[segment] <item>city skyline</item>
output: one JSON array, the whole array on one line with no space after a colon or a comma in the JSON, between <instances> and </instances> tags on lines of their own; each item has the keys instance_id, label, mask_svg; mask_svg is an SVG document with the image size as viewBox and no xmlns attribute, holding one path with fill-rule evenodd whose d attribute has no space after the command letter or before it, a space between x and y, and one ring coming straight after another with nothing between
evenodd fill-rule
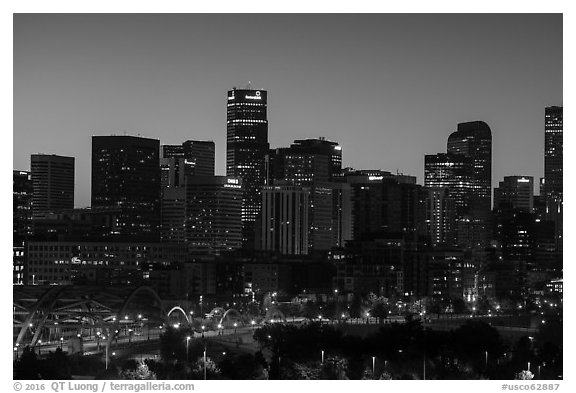
<instances>
[{"instance_id":1,"label":"city skyline","mask_svg":"<svg viewBox=\"0 0 576 393\"><path fill-rule=\"evenodd\" d=\"M380 169L413 175L423 185L424 155L444 151L446 138L455 131L458 123L478 120L485 121L493 131L493 159L492 188L507 175L533 176L536 182L544 173L543 115L545 106L562 106L562 15L455 15L134 15L15 15L14 20L14 170L29 170L30 154L41 153L75 156L76 160L76 206L88 206L90 197L90 136L128 133L158 139L161 144L181 143L189 139L214 141L216 145L216 174L225 174L226 94L233 86L241 88L251 79L253 88L264 89L269 93L268 111L270 148L287 147L296 139L325 137L342 145L343 165L361 169ZM246 34L237 37L253 45L229 48L225 37L241 27ZM206 39L194 39L185 50L182 41L207 28ZM71 37L65 35L67 27L83 33ZM292 21L298 21L299 31L292 31ZM462 29L460 36L445 26ZM106 29L100 31L98 23L105 23ZM489 24L490 32L481 28Z\"/></svg>"}]
</instances>

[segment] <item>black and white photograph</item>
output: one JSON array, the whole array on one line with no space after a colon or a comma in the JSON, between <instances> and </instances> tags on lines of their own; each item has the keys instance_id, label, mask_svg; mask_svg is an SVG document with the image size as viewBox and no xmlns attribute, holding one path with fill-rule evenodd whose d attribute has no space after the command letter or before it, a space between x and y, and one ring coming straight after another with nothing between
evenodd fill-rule
<instances>
[{"instance_id":1,"label":"black and white photograph","mask_svg":"<svg viewBox=\"0 0 576 393\"><path fill-rule=\"evenodd\" d=\"M14 12L12 16L12 168L13 172L12 297L12 375L14 391L44 390L56 392L126 390L206 390L214 380L358 380L359 389L383 389L393 380L502 380L495 390L558 390L564 377L563 322L563 74L563 12L513 13L333 13L327 8L321 13L238 13L236 8L220 13ZM273 385L254 385L257 391Z\"/></svg>"}]
</instances>

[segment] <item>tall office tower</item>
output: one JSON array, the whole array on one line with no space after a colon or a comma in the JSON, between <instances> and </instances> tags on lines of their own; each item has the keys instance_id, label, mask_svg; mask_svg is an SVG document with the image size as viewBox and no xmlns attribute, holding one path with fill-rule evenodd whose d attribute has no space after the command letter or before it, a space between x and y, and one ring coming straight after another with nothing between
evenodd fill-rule
<instances>
[{"instance_id":1,"label":"tall office tower","mask_svg":"<svg viewBox=\"0 0 576 393\"><path fill-rule=\"evenodd\" d=\"M393 235L399 235L408 240L413 240L423 233L425 221L424 215L425 211L424 201L421 197L421 186L400 181L386 176L372 175L361 176L357 175L344 177L351 186L352 190L352 198L353 232L355 240L369 240L375 237L382 238Z\"/></svg>"},{"instance_id":2,"label":"tall office tower","mask_svg":"<svg viewBox=\"0 0 576 393\"><path fill-rule=\"evenodd\" d=\"M241 179L222 176L193 176L188 178L186 186L186 239L190 250L203 252L216 253L242 248L242 200L243 192Z\"/></svg>"},{"instance_id":3,"label":"tall office tower","mask_svg":"<svg viewBox=\"0 0 576 393\"><path fill-rule=\"evenodd\" d=\"M14 244L23 242L31 232L31 213L32 193L33 187L30 172L13 170L13 242Z\"/></svg>"},{"instance_id":4,"label":"tall office tower","mask_svg":"<svg viewBox=\"0 0 576 393\"><path fill-rule=\"evenodd\" d=\"M430 188L444 188L448 189L448 196L454 200L456 219L460 219L469 214L471 206L471 195L473 191L473 185L472 178L473 174L472 161L468 156L441 153L434 155L425 155L425 187Z\"/></svg>"},{"instance_id":5,"label":"tall office tower","mask_svg":"<svg viewBox=\"0 0 576 393\"><path fill-rule=\"evenodd\" d=\"M328 141L323 136L316 139L295 140L293 144L290 147L290 153L303 154L325 156L328 158L329 162L328 172L330 178L341 176L342 168L342 149L337 142Z\"/></svg>"},{"instance_id":6,"label":"tall office tower","mask_svg":"<svg viewBox=\"0 0 576 393\"><path fill-rule=\"evenodd\" d=\"M183 186L179 187L163 187L161 203L161 242L180 243L184 243L186 240L185 226L186 216L186 188Z\"/></svg>"},{"instance_id":7,"label":"tall office tower","mask_svg":"<svg viewBox=\"0 0 576 393\"><path fill-rule=\"evenodd\" d=\"M339 183L329 183L332 190L332 223L331 227L332 237L332 247L345 247L346 243L354 239L354 226L352 210L353 191L351 186L347 183L337 182Z\"/></svg>"},{"instance_id":8,"label":"tall office tower","mask_svg":"<svg viewBox=\"0 0 576 393\"><path fill-rule=\"evenodd\" d=\"M288 184L296 186L310 187L309 211L308 215L309 223L309 230L308 241L311 250L328 250L343 240L338 238L336 227L342 224L336 218L345 218L338 214L338 208L334 203L338 192L330 181L340 176L341 172L342 150L338 143L319 138L315 139L296 140L287 148L280 148L269 152L266 157L266 164L267 184ZM350 240L347 235L340 232L346 240Z\"/></svg>"},{"instance_id":9,"label":"tall office tower","mask_svg":"<svg viewBox=\"0 0 576 393\"><path fill-rule=\"evenodd\" d=\"M546 205L546 219L555 223L555 232L556 246L561 256L563 249L563 144L563 107L553 106L545 108L545 157L544 180L544 190L540 192L544 196Z\"/></svg>"},{"instance_id":10,"label":"tall office tower","mask_svg":"<svg viewBox=\"0 0 576 393\"><path fill-rule=\"evenodd\" d=\"M492 195L491 191L492 155L492 140L491 131L488 125L481 121L474 121L458 124L457 131L452 133L448 138L447 147L447 153L464 155L468 157L472 160L472 184L473 188L470 201L470 220L471 230L478 235L468 246L488 246L491 235L491 199Z\"/></svg>"},{"instance_id":11,"label":"tall office tower","mask_svg":"<svg viewBox=\"0 0 576 393\"><path fill-rule=\"evenodd\" d=\"M26 265L25 246L29 236L32 234L32 217L31 213L32 195L32 182L30 172L13 170L13 175L13 268L13 284L20 285L25 283L25 270Z\"/></svg>"},{"instance_id":12,"label":"tall office tower","mask_svg":"<svg viewBox=\"0 0 576 393\"><path fill-rule=\"evenodd\" d=\"M552 106L545 108L545 166L544 170L545 186L544 194L550 199L558 201L562 201L563 189L563 107Z\"/></svg>"},{"instance_id":13,"label":"tall office tower","mask_svg":"<svg viewBox=\"0 0 576 393\"><path fill-rule=\"evenodd\" d=\"M497 210L501 208L507 208L515 210L521 210L528 213L532 213L534 206L534 197L533 193L534 185L534 179L530 176L506 176L503 181L500 182L498 187L494 189L494 210Z\"/></svg>"},{"instance_id":14,"label":"tall office tower","mask_svg":"<svg viewBox=\"0 0 576 393\"><path fill-rule=\"evenodd\" d=\"M166 242L185 242L185 217L186 195L185 184L188 176L214 176L215 156L215 146L213 141L197 141L189 140L180 145L162 145L160 162L162 194L161 203L161 241Z\"/></svg>"},{"instance_id":15,"label":"tall office tower","mask_svg":"<svg viewBox=\"0 0 576 393\"><path fill-rule=\"evenodd\" d=\"M272 251L286 255L299 255L308 254L308 221L309 199L310 191L307 187L291 186L281 186L277 185L264 187L263 192L261 240L260 247L263 250Z\"/></svg>"},{"instance_id":16,"label":"tall office tower","mask_svg":"<svg viewBox=\"0 0 576 393\"><path fill-rule=\"evenodd\" d=\"M182 145L160 145L160 157L159 161L160 165L160 176L161 188L168 187L183 187L185 183L185 178L187 173L184 155L184 149Z\"/></svg>"},{"instance_id":17,"label":"tall office tower","mask_svg":"<svg viewBox=\"0 0 576 393\"><path fill-rule=\"evenodd\" d=\"M456 230L455 207L454 199L450 198L450 192L448 188L430 188L425 190L426 194L426 227L432 245L438 246L440 245L451 246L455 245L456 240L455 233Z\"/></svg>"},{"instance_id":18,"label":"tall office tower","mask_svg":"<svg viewBox=\"0 0 576 393\"><path fill-rule=\"evenodd\" d=\"M159 155L159 140L130 136L92 136L92 207L119 207L123 211L117 219L116 228L112 235L133 240L157 241L160 236L160 178Z\"/></svg>"},{"instance_id":19,"label":"tall office tower","mask_svg":"<svg viewBox=\"0 0 576 393\"><path fill-rule=\"evenodd\" d=\"M183 143L183 150L186 166L192 168L192 174L196 176L215 176L215 145L213 141L202 141L188 140Z\"/></svg>"},{"instance_id":20,"label":"tall office tower","mask_svg":"<svg viewBox=\"0 0 576 393\"><path fill-rule=\"evenodd\" d=\"M185 176L213 176L215 172L215 145L213 141L197 141L189 140L180 145L161 145L161 152L160 162L161 170L161 183L163 187L170 186L184 186Z\"/></svg>"},{"instance_id":21,"label":"tall office tower","mask_svg":"<svg viewBox=\"0 0 576 393\"><path fill-rule=\"evenodd\" d=\"M54 155L35 154L31 156L31 175L33 191L32 202L32 214L35 216L55 210L62 209L72 209L74 206L74 157L69 157Z\"/></svg>"},{"instance_id":22,"label":"tall office tower","mask_svg":"<svg viewBox=\"0 0 576 393\"><path fill-rule=\"evenodd\" d=\"M242 179L244 194L243 198L242 217L243 229L242 233L243 247L253 249L255 240L255 222L261 210L262 199L261 192L265 182L265 156L269 151L268 134L267 105L267 92L263 90L239 89L228 90L227 107L227 145L226 172L227 176Z\"/></svg>"}]
</instances>

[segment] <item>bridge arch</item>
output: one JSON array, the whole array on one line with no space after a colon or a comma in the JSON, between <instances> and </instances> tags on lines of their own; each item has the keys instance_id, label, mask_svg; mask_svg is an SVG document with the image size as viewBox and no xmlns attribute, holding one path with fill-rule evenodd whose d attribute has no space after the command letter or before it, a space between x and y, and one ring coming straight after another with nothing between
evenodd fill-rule
<instances>
[{"instance_id":1,"label":"bridge arch","mask_svg":"<svg viewBox=\"0 0 576 393\"><path fill-rule=\"evenodd\" d=\"M225 320L229 315L234 314L240 319L241 319L242 315L239 311L233 308L229 309L228 309L222 316L219 322L219 324L223 324Z\"/></svg>"},{"instance_id":2,"label":"bridge arch","mask_svg":"<svg viewBox=\"0 0 576 393\"><path fill-rule=\"evenodd\" d=\"M45 314L36 328L36 332L33 336L31 344L33 346L38 338L39 333L44 326L47 316L49 315L62 292L70 288L72 286L53 286L44 292L29 312L22 327L21 328L16 340L16 345L20 345L26 332L43 303L47 301L51 301L45 310Z\"/></svg>"},{"instance_id":3,"label":"bridge arch","mask_svg":"<svg viewBox=\"0 0 576 393\"><path fill-rule=\"evenodd\" d=\"M190 323L190 319L186 312L179 306L174 306L168 311L167 316L167 317L171 317L170 316L173 312L178 311L182 314L183 314L187 322Z\"/></svg>"},{"instance_id":4,"label":"bridge arch","mask_svg":"<svg viewBox=\"0 0 576 393\"><path fill-rule=\"evenodd\" d=\"M223 315L225 313L225 309L221 307L214 307L216 308L212 309L208 315L209 318L212 318L219 315Z\"/></svg>"},{"instance_id":5,"label":"bridge arch","mask_svg":"<svg viewBox=\"0 0 576 393\"><path fill-rule=\"evenodd\" d=\"M107 332L106 347L110 348L115 335L115 333L118 328L120 321L122 315L124 314L127 307L137 294L141 292L148 292L158 303L160 310L160 315L164 321L164 322L168 322L168 317L161 300L159 296L155 290L148 286L141 286L134 289L126 298L116 315L116 319L113 324L112 329Z\"/></svg>"}]
</instances>

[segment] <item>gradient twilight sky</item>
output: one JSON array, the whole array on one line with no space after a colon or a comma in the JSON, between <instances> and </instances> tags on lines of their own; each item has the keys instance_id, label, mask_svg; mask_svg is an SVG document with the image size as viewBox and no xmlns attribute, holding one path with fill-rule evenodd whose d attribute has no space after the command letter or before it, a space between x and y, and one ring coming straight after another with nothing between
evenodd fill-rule
<instances>
[{"instance_id":1,"label":"gradient twilight sky","mask_svg":"<svg viewBox=\"0 0 576 393\"><path fill-rule=\"evenodd\" d=\"M243 87L251 80L253 88L268 90L269 141L272 147L288 146L294 139L323 136L343 146L343 165L361 169L380 169L414 175L423 183L424 155L446 151L446 139L459 122L482 120L491 126L493 138L493 186L507 175L534 175L536 185L543 174L544 106L562 105L562 14L241 14L95 14L15 14L14 19L14 169L29 170L30 154L39 153L76 156L76 206L90 205L91 136L125 133L156 138L163 144L180 143L188 139L210 139L216 142L216 174L225 174L226 92L234 86Z\"/></svg>"}]
</instances>

